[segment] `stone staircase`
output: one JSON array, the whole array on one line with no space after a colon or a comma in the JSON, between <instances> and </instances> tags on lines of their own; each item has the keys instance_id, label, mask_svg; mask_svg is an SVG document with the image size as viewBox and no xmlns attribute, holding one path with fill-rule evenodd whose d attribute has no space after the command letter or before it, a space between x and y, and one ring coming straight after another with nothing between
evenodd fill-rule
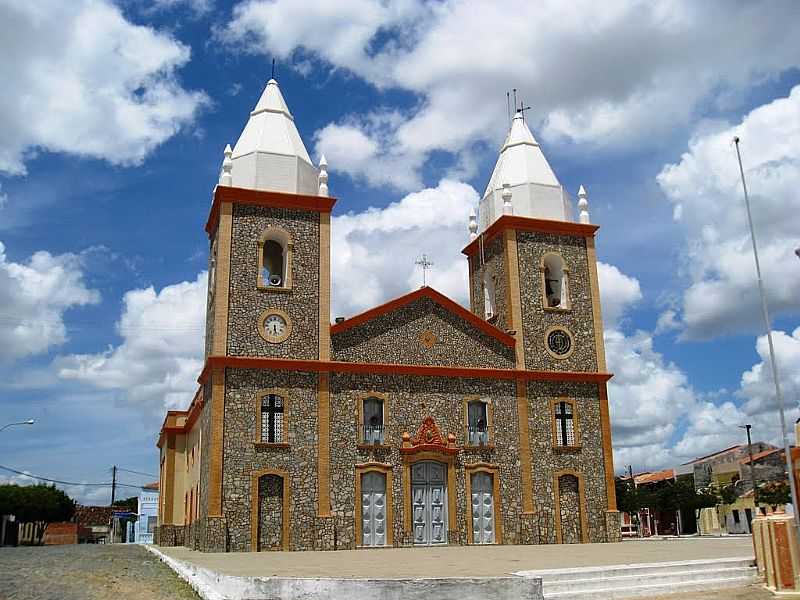
<instances>
[{"instance_id":1,"label":"stone staircase","mask_svg":"<svg viewBox=\"0 0 800 600\"><path fill-rule=\"evenodd\" d=\"M655 563L533 571L521 571L513 574L525 577L542 577L544 600L607 600L649 596L697 590L709 590L748 585L757 582L757 571L752 557L724 558Z\"/></svg>"}]
</instances>

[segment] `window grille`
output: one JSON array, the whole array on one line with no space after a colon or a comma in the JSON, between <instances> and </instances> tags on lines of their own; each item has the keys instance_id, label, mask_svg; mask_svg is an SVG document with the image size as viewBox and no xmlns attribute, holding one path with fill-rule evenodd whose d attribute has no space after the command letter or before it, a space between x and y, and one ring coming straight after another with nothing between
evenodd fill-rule
<instances>
[{"instance_id":1,"label":"window grille","mask_svg":"<svg viewBox=\"0 0 800 600\"><path fill-rule=\"evenodd\" d=\"M480 401L473 401L468 403L468 441L470 445L484 445L488 444L488 426L487 403Z\"/></svg>"},{"instance_id":2,"label":"window grille","mask_svg":"<svg viewBox=\"0 0 800 600\"><path fill-rule=\"evenodd\" d=\"M384 438L383 401L377 398L368 398L364 400L363 409L363 440L365 444L383 444Z\"/></svg>"},{"instance_id":3,"label":"window grille","mask_svg":"<svg viewBox=\"0 0 800 600\"><path fill-rule=\"evenodd\" d=\"M561 401L557 403L555 409L555 416L557 428L557 445L562 446L574 446L575 444L573 407L571 403Z\"/></svg>"},{"instance_id":4,"label":"window grille","mask_svg":"<svg viewBox=\"0 0 800 600\"><path fill-rule=\"evenodd\" d=\"M261 441L269 443L280 443L284 441L284 423L283 419L284 407L284 401L282 397L275 394L270 394L262 398L261 409Z\"/></svg>"}]
</instances>

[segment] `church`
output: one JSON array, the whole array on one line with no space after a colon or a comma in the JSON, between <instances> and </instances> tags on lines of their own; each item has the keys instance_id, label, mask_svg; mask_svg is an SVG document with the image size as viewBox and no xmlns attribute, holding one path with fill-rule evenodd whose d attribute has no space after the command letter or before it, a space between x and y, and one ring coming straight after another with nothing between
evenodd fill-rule
<instances>
[{"instance_id":1,"label":"church","mask_svg":"<svg viewBox=\"0 0 800 600\"><path fill-rule=\"evenodd\" d=\"M575 219L571 197L558 180L520 112L515 115L478 209L465 224L463 256L468 263L470 310L426 285L357 315L331 320L331 213L336 201L329 193L326 158L313 164L276 80L269 81L234 147L227 146L206 225L210 252L204 365L195 397L185 411L168 411L160 431L160 493L156 544L216 552L322 550L417 546L611 542L621 539L616 505L604 345L595 246L596 225L590 224L587 193L580 187Z\"/></svg>"}]
</instances>

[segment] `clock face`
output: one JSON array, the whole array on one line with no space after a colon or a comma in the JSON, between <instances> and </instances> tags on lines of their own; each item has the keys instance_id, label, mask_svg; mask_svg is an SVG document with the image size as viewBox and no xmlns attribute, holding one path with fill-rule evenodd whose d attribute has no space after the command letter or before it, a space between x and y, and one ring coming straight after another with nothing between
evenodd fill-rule
<instances>
[{"instance_id":1,"label":"clock face","mask_svg":"<svg viewBox=\"0 0 800 600\"><path fill-rule=\"evenodd\" d=\"M280 343L286 340L289 336L291 332L291 324L287 316L281 312L272 310L261 316L261 326L259 329L262 336L265 340L271 343Z\"/></svg>"}]
</instances>

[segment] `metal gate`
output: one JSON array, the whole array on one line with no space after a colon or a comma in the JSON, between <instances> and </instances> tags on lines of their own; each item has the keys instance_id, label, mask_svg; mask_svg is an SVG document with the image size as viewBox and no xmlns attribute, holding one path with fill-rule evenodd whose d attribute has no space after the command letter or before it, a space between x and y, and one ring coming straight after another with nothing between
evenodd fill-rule
<instances>
[{"instance_id":1,"label":"metal gate","mask_svg":"<svg viewBox=\"0 0 800 600\"><path fill-rule=\"evenodd\" d=\"M412 504L414 539L415 545L438 545L447 543L447 493L446 482L447 466L443 463L425 461L416 463L411 467L412 491Z\"/></svg>"},{"instance_id":2,"label":"metal gate","mask_svg":"<svg viewBox=\"0 0 800 600\"><path fill-rule=\"evenodd\" d=\"M471 475L472 534L474 544L493 544L495 540L494 524L493 487L492 476L484 472L476 472Z\"/></svg>"},{"instance_id":3,"label":"metal gate","mask_svg":"<svg viewBox=\"0 0 800 600\"><path fill-rule=\"evenodd\" d=\"M386 546L386 474L375 472L367 472L362 475L361 486L362 518L362 546Z\"/></svg>"}]
</instances>

